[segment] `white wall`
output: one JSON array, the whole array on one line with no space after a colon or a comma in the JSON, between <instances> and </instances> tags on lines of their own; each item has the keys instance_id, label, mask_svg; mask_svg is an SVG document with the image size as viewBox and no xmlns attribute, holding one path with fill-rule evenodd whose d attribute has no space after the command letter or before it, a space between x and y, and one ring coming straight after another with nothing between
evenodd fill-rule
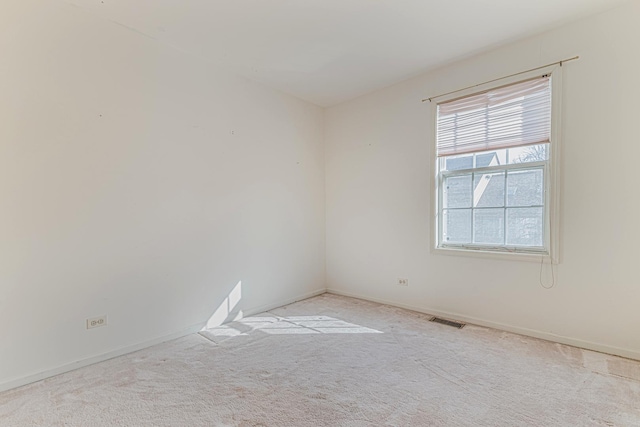
<instances>
[{"instance_id":1,"label":"white wall","mask_svg":"<svg viewBox=\"0 0 640 427\"><path fill-rule=\"evenodd\" d=\"M396 304L611 352L640 359L640 277L637 270L640 235L640 196L638 189L640 94L640 57L638 53L640 34L640 2L635 1L607 13L470 58L327 110L326 117L326 193L327 285L330 290ZM540 263L431 254L429 180L433 170L428 160L433 146L433 131L428 124L429 104L421 104L420 99L576 55L582 59L565 65L563 76L563 102L561 198L561 264L557 266L555 287L547 291L539 285ZM405 288L394 285L398 277L409 277L409 286ZM550 281L549 268L543 270L544 281Z\"/></svg>"},{"instance_id":2,"label":"white wall","mask_svg":"<svg viewBox=\"0 0 640 427\"><path fill-rule=\"evenodd\" d=\"M323 109L219 70L207 63L61 1L33 0L3 0L0 6L0 390L76 362L132 348L160 338L196 330L218 310L213 322L225 321L227 308L241 298L233 313L278 304L324 289L324 178ZM108 314L108 327L86 331L85 318ZM225 299L234 287L233 302Z\"/></svg>"}]
</instances>

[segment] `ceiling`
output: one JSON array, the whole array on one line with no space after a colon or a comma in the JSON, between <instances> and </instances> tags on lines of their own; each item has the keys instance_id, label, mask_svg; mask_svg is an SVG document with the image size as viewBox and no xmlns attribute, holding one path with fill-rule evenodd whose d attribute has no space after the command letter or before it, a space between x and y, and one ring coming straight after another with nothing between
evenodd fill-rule
<instances>
[{"instance_id":1,"label":"ceiling","mask_svg":"<svg viewBox=\"0 0 640 427\"><path fill-rule=\"evenodd\" d=\"M65 0L136 31L222 66L230 68L233 72L321 106L330 106L403 80L457 59L617 6L626 0L275 0Z\"/></svg>"}]
</instances>

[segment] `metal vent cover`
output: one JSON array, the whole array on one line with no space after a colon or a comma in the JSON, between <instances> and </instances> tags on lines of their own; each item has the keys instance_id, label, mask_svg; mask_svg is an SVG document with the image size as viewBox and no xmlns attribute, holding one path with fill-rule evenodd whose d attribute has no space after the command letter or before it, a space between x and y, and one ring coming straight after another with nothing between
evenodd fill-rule
<instances>
[{"instance_id":1,"label":"metal vent cover","mask_svg":"<svg viewBox=\"0 0 640 427\"><path fill-rule=\"evenodd\" d=\"M448 320L437 317L434 317L429 320L433 322L449 326L458 328L459 329L463 328L465 325L464 323Z\"/></svg>"}]
</instances>

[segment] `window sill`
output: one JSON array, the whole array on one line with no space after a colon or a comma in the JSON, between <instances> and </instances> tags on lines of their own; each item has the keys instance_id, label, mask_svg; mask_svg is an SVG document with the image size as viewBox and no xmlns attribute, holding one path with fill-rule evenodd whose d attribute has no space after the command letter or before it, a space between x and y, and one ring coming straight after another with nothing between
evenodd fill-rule
<instances>
[{"instance_id":1,"label":"window sill","mask_svg":"<svg viewBox=\"0 0 640 427\"><path fill-rule=\"evenodd\" d=\"M550 262L553 258L547 253L508 252L493 251L478 249L446 248L432 247L431 253L436 255L459 256L494 259L502 260L530 262ZM553 264L557 263L554 259Z\"/></svg>"}]
</instances>

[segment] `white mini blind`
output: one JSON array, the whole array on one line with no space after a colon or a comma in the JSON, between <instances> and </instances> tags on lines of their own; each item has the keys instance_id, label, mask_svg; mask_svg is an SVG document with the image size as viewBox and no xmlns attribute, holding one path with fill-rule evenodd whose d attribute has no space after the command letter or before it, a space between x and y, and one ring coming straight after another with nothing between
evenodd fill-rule
<instances>
[{"instance_id":1,"label":"white mini blind","mask_svg":"<svg viewBox=\"0 0 640 427\"><path fill-rule=\"evenodd\" d=\"M437 153L438 157L486 150L545 143L550 142L551 122L551 77L544 76L536 79L529 80L438 104L437 111Z\"/></svg>"}]
</instances>

